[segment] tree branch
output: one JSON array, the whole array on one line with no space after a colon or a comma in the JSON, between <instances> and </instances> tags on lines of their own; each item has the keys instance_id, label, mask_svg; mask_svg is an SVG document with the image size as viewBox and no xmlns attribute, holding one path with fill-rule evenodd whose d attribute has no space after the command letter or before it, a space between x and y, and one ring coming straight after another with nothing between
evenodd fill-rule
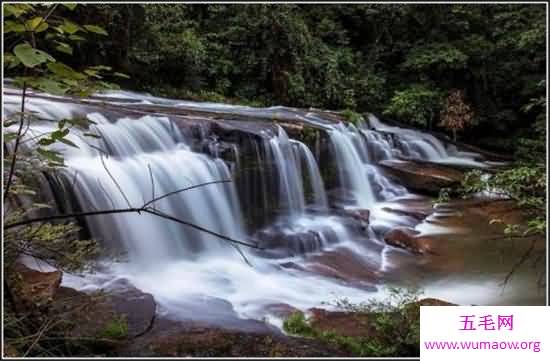
<instances>
[{"instance_id":1,"label":"tree branch","mask_svg":"<svg viewBox=\"0 0 550 361\"><path fill-rule=\"evenodd\" d=\"M148 207L142 207L138 208L132 207L124 208L73 213L67 214L53 215L28 219L8 224L4 226L4 230L7 230L16 227L34 223L43 222L73 218L112 214L133 213L146 213L176 222L215 236L224 240L237 244L257 249L263 249L256 244L248 243L243 241L237 240L219 233L183 220L173 216Z\"/></svg>"},{"instance_id":2,"label":"tree branch","mask_svg":"<svg viewBox=\"0 0 550 361\"><path fill-rule=\"evenodd\" d=\"M7 180L4 190L3 200L5 201L7 196L9 193L10 187L12 183L15 170L16 158L22 132L24 124L24 119L25 113L24 115L25 103L26 92L27 86L26 88L26 83L23 83L22 95L21 106L21 114L19 126L16 139L15 140L14 150L13 153Z\"/></svg>"}]
</instances>

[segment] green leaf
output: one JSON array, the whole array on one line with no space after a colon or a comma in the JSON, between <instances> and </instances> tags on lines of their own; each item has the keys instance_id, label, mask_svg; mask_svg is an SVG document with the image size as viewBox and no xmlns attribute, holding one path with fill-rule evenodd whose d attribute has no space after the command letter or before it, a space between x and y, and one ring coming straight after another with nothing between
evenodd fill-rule
<instances>
[{"instance_id":1,"label":"green leaf","mask_svg":"<svg viewBox=\"0 0 550 361\"><path fill-rule=\"evenodd\" d=\"M4 64L8 69L12 69L22 63L21 62L17 57L10 53L4 53Z\"/></svg>"},{"instance_id":2,"label":"green leaf","mask_svg":"<svg viewBox=\"0 0 550 361\"><path fill-rule=\"evenodd\" d=\"M58 140L63 143L72 147L79 148L76 144L69 140L65 138L60 139Z\"/></svg>"},{"instance_id":3,"label":"green leaf","mask_svg":"<svg viewBox=\"0 0 550 361\"><path fill-rule=\"evenodd\" d=\"M87 30L93 33L99 34L100 35L107 36L108 34L106 30L101 27L94 25L84 25L83 27Z\"/></svg>"},{"instance_id":4,"label":"green leaf","mask_svg":"<svg viewBox=\"0 0 550 361\"><path fill-rule=\"evenodd\" d=\"M25 43L19 44L14 48L14 53L21 62L27 67L33 68L34 67L48 61L55 62L55 58L43 51L33 48L29 43Z\"/></svg>"},{"instance_id":5,"label":"green leaf","mask_svg":"<svg viewBox=\"0 0 550 361\"><path fill-rule=\"evenodd\" d=\"M98 79L102 79L102 78L98 73L98 71L87 69L83 71L85 72L84 73L92 77L94 77Z\"/></svg>"},{"instance_id":6,"label":"green leaf","mask_svg":"<svg viewBox=\"0 0 550 361\"><path fill-rule=\"evenodd\" d=\"M55 140L60 140L69 134L69 129L65 129L61 130L57 130L51 133L51 138Z\"/></svg>"},{"instance_id":7,"label":"green leaf","mask_svg":"<svg viewBox=\"0 0 550 361\"><path fill-rule=\"evenodd\" d=\"M69 39L75 41L84 41L87 39L83 37L82 36L76 35L74 35L74 34L69 36Z\"/></svg>"},{"instance_id":8,"label":"green leaf","mask_svg":"<svg viewBox=\"0 0 550 361\"><path fill-rule=\"evenodd\" d=\"M49 78L41 78L31 82L30 85L43 91L49 93L57 95L63 95L70 89L64 85L60 82Z\"/></svg>"},{"instance_id":9,"label":"green leaf","mask_svg":"<svg viewBox=\"0 0 550 361\"><path fill-rule=\"evenodd\" d=\"M77 4L73 3L62 3L61 5L72 11L77 7Z\"/></svg>"},{"instance_id":10,"label":"green leaf","mask_svg":"<svg viewBox=\"0 0 550 361\"><path fill-rule=\"evenodd\" d=\"M126 74L118 72L116 72L112 74L114 75L114 76L127 79L131 79L129 78L131 77Z\"/></svg>"},{"instance_id":11,"label":"green leaf","mask_svg":"<svg viewBox=\"0 0 550 361\"><path fill-rule=\"evenodd\" d=\"M68 44L60 42L57 42L58 45L55 49L61 52L71 55L73 54L73 48Z\"/></svg>"},{"instance_id":12,"label":"green leaf","mask_svg":"<svg viewBox=\"0 0 550 361\"><path fill-rule=\"evenodd\" d=\"M25 26L22 24L14 21L8 20L4 22L4 32L5 34L13 32L18 33L24 32L25 30Z\"/></svg>"},{"instance_id":13,"label":"green leaf","mask_svg":"<svg viewBox=\"0 0 550 361\"><path fill-rule=\"evenodd\" d=\"M74 117L76 118L67 119L67 122L74 126L87 127L91 124L96 124L95 122L87 118L81 117Z\"/></svg>"},{"instance_id":14,"label":"green leaf","mask_svg":"<svg viewBox=\"0 0 550 361\"><path fill-rule=\"evenodd\" d=\"M43 146L47 146L52 144L55 143L55 140L51 138L41 138L38 142L39 145Z\"/></svg>"},{"instance_id":15,"label":"green leaf","mask_svg":"<svg viewBox=\"0 0 550 361\"><path fill-rule=\"evenodd\" d=\"M98 135L93 133L83 133L84 136L98 139L102 137Z\"/></svg>"},{"instance_id":16,"label":"green leaf","mask_svg":"<svg viewBox=\"0 0 550 361\"><path fill-rule=\"evenodd\" d=\"M47 64L47 68L53 73L61 77L66 78L81 80L86 79L85 75L76 71L70 67L62 63L58 62L54 63L49 63Z\"/></svg>"},{"instance_id":17,"label":"green leaf","mask_svg":"<svg viewBox=\"0 0 550 361\"><path fill-rule=\"evenodd\" d=\"M13 16L17 18L26 13L34 9L34 6L30 4L6 4L4 7L4 16L6 17Z\"/></svg>"},{"instance_id":18,"label":"green leaf","mask_svg":"<svg viewBox=\"0 0 550 361\"><path fill-rule=\"evenodd\" d=\"M98 66L93 66L89 67L89 69L101 71L103 70L108 71L112 70L113 69L109 66L103 65L96 65Z\"/></svg>"},{"instance_id":19,"label":"green leaf","mask_svg":"<svg viewBox=\"0 0 550 361\"><path fill-rule=\"evenodd\" d=\"M65 19L63 24L59 27L62 31L69 34L73 34L81 30L82 30L82 28L76 24Z\"/></svg>"},{"instance_id":20,"label":"green leaf","mask_svg":"<svg viewBox=\"0 0 550 361\"><path fill-rule=\"evenodd\" d=\"M25 22L25 28L29 31L40 32L46 30L48 27L48 25L42 17L35 17L31 19L30 19Z\"/></svg>"},{"instance_id":21,"label":"green leaf","mask_svg":"<svg viewBox=\"0 0 550 361\"><path fill-rule=\"evenodd\" d=\"M37 148L37 152L47 160L51 162L63 164L63 159L60 154L59 152L48 150L41 148Z\"/></svg>"}]
</instances>

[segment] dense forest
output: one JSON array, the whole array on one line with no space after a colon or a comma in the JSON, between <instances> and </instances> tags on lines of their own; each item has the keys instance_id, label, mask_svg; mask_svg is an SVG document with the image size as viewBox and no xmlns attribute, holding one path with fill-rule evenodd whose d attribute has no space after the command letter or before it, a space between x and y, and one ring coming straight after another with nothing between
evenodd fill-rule
<instances>
[{"instance_id":1,"label":"dense forest","mask_svg":"<svg viewBox=\"0 0 550 361\"><path fill-rule=\"evenodd\" d=\"M286 313L282 328L286 334L305 337L304 341L266 338L220 333L188 337L174 352L164 350L164 327L189 335L170 320L143 326L150 305L139 304L132 312L146 315L137 321L114 317L116 309L130 297L146 299L136 287L100 301L61 285L61 276L21 269L20 257L34 257L65 271L88 270L107 247L93 237L93 228L114 228L111 238L140 237L133 229L119 229L105 217L96 225L88 217L108 213L136 213L181 223L230 242L246 264L251 265L240 247L251 247L241 231L215 223L198 226L203 208L210 219L227 217L229 223L246 223L249 233L269 245L275 242L265 230L277 215L308 219L313 230L282 241L289 252L308 253L318 239L307 203L314 199L319 214L353 219L337 222L354 224L353 233L371 222L368 235L420 257L436 254L420 232L387 236L399 227L376 224L375 205L411 190L429 198L422 207L411 203L394 214L423 223L434 210L433 204L449 204L462 210L472 237L525 241L526 251L512 250L504 271L504 286L525 263L542 264L547 252L541 240L546 236L547 102L546 6L538 4L141 4L12 4L4 7L4 85L17 108L3 108L3 158L4 256L6 277L3 284L9 352L12 356L107 355L226 356L226 346L239 356L409 356L418 354L418 295L391 289L390 294L398 304L338 302L346 314L359 315L359 321L335 318L340 327L357 327L365 316L378 331L373 339L324 330L323 321L331 325L333 314L317 311L318 325L309 322L301 312ZM161 210L167 197L188 189L219 182L202 177L205 169L217 174L235 174L235 189L219 189L198 199L196 212L171 214ZM75 294L97 309L99 323L82 329L95 333L93 342L67 325L67 320L86 323L66 310ZM466 203L486 191L514 204L512 212L492 206ZM178 167L160 168L183 150L172 145L172 137L186 144L183 168L194 169L190 174L172 174ZM338 208L341 200L358 194L335 192L347 187L365 196L359 212ZM96 168L89 184L79 159L64 148L86 150ZM98 93L122 90L140 101L117 102ZM137 197L145 204L139 208L125 193L133 190L131 181L143 177ZM53 287L21 291L21 284L43 278ZM479 227L472 208L498 212ZM48 107L57 118L53 130L41 133ZM197 181L183 189L162 188L173 179ZM161 244L169 225L162 223L157 233L142 232ZM175 135L166 136L161 114L179 127ZM130 157L144 173L133 173L121 160ZM166 158L139 163L139 156L160 153ZM421 184L408 178L432 173L435 178ZM250 106L222 111L210 103ZM367 172L348 181L345 176L366 165ZM331 254L319 264L346 264ZM304 120L292 125L277 109ZM132 341L147 333L148 350ZM145 114L140 129L126 119ZM409 162L400 170L390 163L399 157ZM423 150L444 148L436 160ZM237 198L243 206L242 218L235 204L224 203ZM202 239L200 235L180 232L177 237ZM65 109L78 109L79 116L65 117ZM206 102L186 108L179 100ZM235 345L246 345L236 351L225 344L234 338ZM493 226L499 226L498 235L482 233ZM338 268L335 277L340 280L350 276ZM544 275L537 271L538 288L545 284ZM291 261L279 266L304 270ZM277 259L278 253L259 254L266 259ZM129 217L125 227L140 228ZM272 131L271 141L257 139ZM285 179L275 188L269 180ZM286 185L289 199L279 195ZM297 251L294 242L307 244ZM232 209L230 217L219 209ZM124 134L125 140L109 138ZM29 294L39 293L39 302Z\"/></svg>"},{"instance_id":2,"label":"dense forest","mask_svg":"<svg viewBox=\"0 0 550 361\"><path fill-rule=\"evenodd\" d=\"M69 16L80 21L104 26L109 35L76 42L74 56L67 55L67 62L77 67L81 64L109 65L131 76L124 86L182 98L193 96L205 99L227 99L255 104L369 111L417 126L433 129L439 125L439 115L451 90L460 90L475 114L462 137L467 140L506 150L515 146L516 136L507 138L509 134L531 134L543 120L543 100L545 85L545 8L541 5L502 4L493 6L464 4L427 6L410 4L317 5L159 5L92 5L79 8Z\"/></svg>"}]
</instances>

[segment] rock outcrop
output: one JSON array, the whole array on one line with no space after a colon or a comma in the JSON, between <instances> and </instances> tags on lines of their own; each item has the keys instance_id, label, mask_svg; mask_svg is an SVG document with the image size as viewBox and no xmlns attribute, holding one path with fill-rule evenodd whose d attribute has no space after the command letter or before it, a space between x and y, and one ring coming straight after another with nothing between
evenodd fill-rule
<instances>
[{"instance_id":1,"label":"rock outcrop","mask_svg":"<svg viewBox=\"0 0 550 361\"><path fill-rule=\"evenodd\" d=\"M386 243L395 247L402 248L407 250L413 253L422 255L423 254L433 253L433 240L427 237L419 236L419 232L413 229L405 228L397 228L388 232L384 235L384 239Z\"/></svg>"},{"instance_id":2,"label":"rock outcrop","mask_svg":"<svg viewBox=\"0 0 550 361\"><path fill-rule=\"evenodd\" d=\"M433 163L427 162L396 160L383 160L379 164L388 176L411 190L424 194L437 196L442 188L457 186L461 181L463 177L463 172L454 168Z\"/></svg>"}]
</instances>

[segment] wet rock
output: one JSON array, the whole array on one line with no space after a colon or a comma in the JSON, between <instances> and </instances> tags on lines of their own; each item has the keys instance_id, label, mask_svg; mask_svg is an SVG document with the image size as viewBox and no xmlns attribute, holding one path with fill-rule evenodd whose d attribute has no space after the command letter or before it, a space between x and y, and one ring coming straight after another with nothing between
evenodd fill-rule
<instances>
[{"instance_id":1,"label":"wet rock","mask_svg":"<svg viewBox=\"0 0 550 361\"><path fill-rule=\"evenodd\" d=\"M427 237L418 236L419 232L415 230L407 228L398 228L390 231L384 235L384 239L386 243L395 247L402 248L407 250L413 253L418 254L434 253L432 249L433 248L431 239Z\"/></svg>"},{"instance_id":2,"label":"wet rock","mask_svg":"<svg viewBox=\"0 0 550 361\"><path fill-rule=\"evenodd\" d=\"M299 311L298 309L288 304L284 303L273 303L275 304L270 304L265 306L264 308L267 313L280 318L285 319L289 317L294 313Z\"/></svg>"},{"instance_id":3,"label":"wet rock","mask_svg":"<svg viewBox=\"0 0 550 361\"><path fill-rule=\"evenodd\" d=\"M366 313L355 313L340 311L329 311L317 308L308 309L310 316L310 323L313 328L324 331L333 331L342 336L359 337L367 337L375 334L375 329L370 325L371 317Z\"/></svg>"},{"instance_id":4,"label":"wet rock","mask_svg":"<svg viewBox=\"0 0 550 361\"><path fill-rule=\"evenodd\" d=\"M130 343L124 348L119 350L119 354L128 357L138 356L143 357L307 357L350 356L345 352L323 342L310 339L289 337L279 332L245 332L237 330L232 330L189 322L180 322L169 320L159 319L152 331Z\"/></svg>"},{"instance_id":5,"label":"wet rock","mask_svg":"<svg viewBox=\"0 0 550 361\"><path fill-rule=\"evenodd\" d=\"M156 306L153 296L143 292L128 284L127 284L120 288L111 287L113 289L90 293L86 293L62 286L56 296L54 303L55 311L59 317L63 318L70 326L66 332L68 337L79 339L95 340L93 346L104 346L113 342L131 339L146 333L151 327L155 318Z\"/></svg>"},{"instance_id":6,"label":"wet rock","mask_svg":"<svg viewBox=\"0 0 550 361\"><path fill-rule=\"evenodd\" d=\"M260 240L260 246L266 250L265 253L274 256L278 255L284 257L289 256L300 255L317 251L321 249L323 245L323 241L316 232L310 231L291 233L275 231L263 231L258 233L255 239Z\"/></svg>"},{"instance_id":7,"label":"wet rock","mask_svg":"<svg viewBox=\"0 0 550 361\"><path fill-rule=\"evenodd\" d=\"M17 306L20 310L28 310L36 307L41 308L48 306L54 298L60 286L62 279L62 272L57 270L50 272L41 272L30 268L21 263L17 263L15 267L16 278L12 281L15 299Z\"/></svg>"},{"instance_id":8,"label":"wet rock","mask_svg":"<svg viewBox=\"0 0 550 361\"><path fill-rule=\"evenodd\" d=\"M339 248L334 250L328 251L308 257L303 267L308 271L319 275L337 280L344 284L348 285L369 291L376 291L375 284L379 281L380 277L378 270L378 265L370 263L364 258L345 248Z\"/></svg>"},{"instance_id":9,"label":"wet rock","mask_svg":"<svg viewBox=\"0 0 550 361\"><path fill-rule=\"evenodd\" d=\"M404 216L409 217L417 221L422 221L426 218L431 214L432 214L432 211L421 209L399 209L395 208L383 207L382 210L386 212Z\"/></svg>"},{"instance_id":10,"label":"wet rock","mask_svg":"<svg viewBox=\"0 0 550 361\"><path fill-rule=\"evenodd\" d=\"M341 211L344 214L350 216L355 219L362 222L367 227L370 221L370 211L367 209L345 209Z\"/></svg>"},{"instance_id":11,"label":"wet rock","mask_svg":"<svg viewBox=\"0 0 550 361\"><path fill-rule=\"evenodd\" d=\"M387 175L411 190L424 194L435 195L439 194L440 189L454 186L459 184L463 177L463 172L450 167L428 162L393 160L384 160L379 163Z\"/></svg>"}]
</instances>

